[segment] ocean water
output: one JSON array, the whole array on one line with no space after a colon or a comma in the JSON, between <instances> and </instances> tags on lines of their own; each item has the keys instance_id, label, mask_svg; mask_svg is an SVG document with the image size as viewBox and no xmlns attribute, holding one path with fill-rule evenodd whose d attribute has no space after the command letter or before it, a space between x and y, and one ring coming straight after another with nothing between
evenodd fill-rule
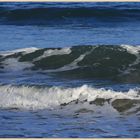
<instances>
[{"instance_id":1,"label":"ocean water","mask_svg":"<svg viewBox=\"0 0 140 140\"><path fill-rule=\"evenodd\" d=\"M71 3L65 2L61 3L51 2L36 3L32 2L28 3L18 2L0 2L0 137L17 137L22 138L26 137L65 138L119 138L140 138L140 45L140 2L88 2Z\"/></svg>"}]
</instances>

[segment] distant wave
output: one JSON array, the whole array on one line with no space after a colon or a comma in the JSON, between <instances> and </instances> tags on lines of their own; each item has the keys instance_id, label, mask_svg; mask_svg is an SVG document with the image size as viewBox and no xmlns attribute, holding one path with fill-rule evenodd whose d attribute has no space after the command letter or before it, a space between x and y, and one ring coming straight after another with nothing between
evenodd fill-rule
<instances>
[{"instance_id":1,"label":"distant wave","mask_svg":"<svg viewBox=\"0 0 140 140\"><path fill-rule=\"evenodd\" d=\"M74 78L101 79L109 79L121 82L130 83L140 83L140 46L118 45L97 45L95 46L89 45L81 46L76 46L69 48L46 48L42 49L34 48L27 48L19 50L2 52L0 54L0 63L1 71L10 70L10 71L15 70L23 70L25 71L30 70L35 71L39 71L45 74L46 73L50 74L54 76L61 76L67 78Z\"/></svg>"},{"instance_id":2,"label":"distant wave","mask_svg":"<svg viewBox=\"0 0 140 140\"><path fill-rule=\"evenodd\" d=\"M46 87L42 88L23 86L22 86L1 85L0 88L0 108L8 108L13 109L11 108L22 109L53 109L63 107L69 105L76 106L86 103L90 106L102 106L107 103L120 112L130 110L128 109L134 108L136 109L140 104L140 94L139 96L140 89L131 89L127 92L119 92L111 90L107 90L103 88L99 89L94 88L86 85L80 86L82 87L72 88L52 87L50 88ZM74 107L72 107L73 109L74 111Z\"/></svg>"},{"instance_id":3,"label":"distant wave","mask_svg":"<svg viewBox=\"0 0 140 140\"><path fill-rule=\"evenodd\" d=\"M49 22L54 21L66 21L70 22L69 19L73 19L80 20L80 18L89 18L94 19L94 21L98 19L103 20L111 20L115 19L119 21L123 19L124 21L128 19L135 19L139 20L140 18L140 9L138 8L123 8L125 9L117 8L116 6L116 8L96 7L53 7L46 7L39 8L41 7L18 9L13 9L1 7L0 10L0 24L32 24L49 24Z\"/></svg>"}]
</instances>

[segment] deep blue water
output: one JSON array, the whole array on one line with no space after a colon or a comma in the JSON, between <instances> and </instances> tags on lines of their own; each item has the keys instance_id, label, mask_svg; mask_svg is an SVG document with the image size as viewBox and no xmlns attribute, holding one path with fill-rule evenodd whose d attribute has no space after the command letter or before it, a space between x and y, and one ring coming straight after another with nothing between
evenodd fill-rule
<instances>
[{"instance_id":1,"label":"deep blue water","mask_svg":"<svg viewBox=\"0 0 140 140\"><path fill-rule=\"evenodd\" d=\"M121 137L128 138L133 137L140 138L140 70L140 6L140 2L92 2L88 3L82 2L76 3L57 3L53 2L47 3L33 3L14 2L8 3L4 2L0 2L0 131L0 137L63 137L68 138L72 137L103 138L109 137L114 138ZM85 52L81 49L71 52L74 46L92 45L97 47L97 56L94 58L96 54L92 48L90 51L85 49ZM45 52L36 57L36 52L44 48L51 48ZM58 70L62 71L61 75L48 72L48 70L54 71ZM107 52L104 45L112 45ZM72 73L66 73L69 77L62 76L64 71ZM78 71L76 75L73 69ZM84 76L79 78L75 75ZM12 51L16 49L23 49L21 50ZM120 80L113 80L117 77ZM113 47L117 45L116 50ZM102 44L103 48L99 49ZM80 62L84 62L83 66ZM36 69L33 71L34 65ZM54 67L58 65L58 69ZM41 58L46 58L45 61ZM18 58L14 56L19 55ZM119 54L122 52L121 57ZM50 49L58 48L54 50Z\"/></svg>"},{"instance_id":2,"label":"deep blue water","mask_svg":"<svg viewBox=\"0 0 140 140\"><path fill-rule=\"evenodd\" d=\"M112 44L110 45L118 44L139 45L140 27L139 28L140 20L140 3L115 3L103 3L98 3L1 3L0 21L0 30L1 34L0 39L0 50L12 50L16 48L35 47L43 48L50 47L65 47L75 45L82 45L91 44L89 45L98 44Z\"/></svg>"}]
</instances>

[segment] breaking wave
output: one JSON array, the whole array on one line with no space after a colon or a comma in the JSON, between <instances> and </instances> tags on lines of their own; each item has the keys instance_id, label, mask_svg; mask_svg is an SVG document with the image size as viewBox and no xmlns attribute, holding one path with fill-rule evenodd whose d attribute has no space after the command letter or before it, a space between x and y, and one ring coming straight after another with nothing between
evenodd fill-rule
<instances>
[{"instance_id":1,"label":"breaking wave","mask_svg":"<svg viewBox=\"0 0 140 140\"><path fill-rule=\"evenodd\" d=\"M135 106L140 104L140 89L136 88L137 89L131 89L127 92L119 92L102 88L99 89L85 85L84 85L80 87L72 88L52 87L47 87L41 88L33 86L32 87L24 86L0 85L0 107L3 108L7 108L28 109L54 109L58 107L65 106L70 104L77 105L81 103L83 104L85 102L90 105L102 106L106 103L110 104L112 106L116 109L120 111L124 111L129 109Z\"/></svg>"},{"instance_id":2,"label":"breaking wave","mask_svg":"<svg viewBox=\"0 0 140 140\"><path fill-rule=\"evenodd\" d=\"M67 48L45 48L41 49L35 48L26 48L24 49L0 53L0 67L2 72L6 71L4 70L10 68L10 71L15 70L22 70L26 71L28 70L40 72L49 74L55 76L59 76L67 78L75 78L82 79L80 78L95 79L109 79L121 82L132 83L140 83L140 46L118 45L97 45L95 46L89 45L81 46L75 46Z\"/></svg>"}]
</instances>

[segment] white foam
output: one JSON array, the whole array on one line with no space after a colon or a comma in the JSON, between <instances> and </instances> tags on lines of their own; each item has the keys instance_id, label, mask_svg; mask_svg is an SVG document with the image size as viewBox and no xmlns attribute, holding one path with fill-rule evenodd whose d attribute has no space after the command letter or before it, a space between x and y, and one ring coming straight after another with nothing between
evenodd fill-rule
<instances>
[{"instance_id":1,"label":"white foam","mask_svg":"<svg viewBox=\"0 0 140 140\"><path fill-rule=\"evenodd\" d=\"M5 72L6 70L11 71L17 71L18 72L24 70L25 68L29 68L33 66L33 64L29 62L19 62L18 59L14 58L9 58L5 60L4 59L3 65L4 63Z\"/></svg>"},{"instance_id":2,"label":"white foam","mask_svg":"<svg viewBox=\"0 0 140 140\"><path fill-rule=\"evenodd\" d=\"M127 74L131 72L130 71L136 70L132 67L140 63L140 46L136 46L124 45L120 45L125 49L131 54L135 55L137 57L135 61L131 64L129 64L129 68L124 71L123 70L123 74Z\"/></svg>"},{"instance_id":3,"label":"white foam","mask_svg":"<svg viewBox=\"0 0 140 140\"><path fill-rule=\"evenodd\" d=\"M81 67L77 65L77 63L83 60L86 55L87 54L83 54L81 55L71 63L62 67L57 69L45 70L47 72L59 72L64 71L71 70Z\"/></svg>"},{"instance_id":4,"label":"white foam","mask_svg":"<svg viewBox=\"0 0 140 140\"><path fill-rule=\"evenodd\" d=\"M125 45L121 45L121 47L125 49L130 53L136 55L140 53L140 46L135 46Z\"/></svg>"},{"instance_id":5,"label":"white foam","mask_svg":"<svg viewBox=\"0 0 140 140\"><path fill-rule=\"evenodd\" d=\"M57 72L71 70L76 69L81 67L77 65L78 63L78 62L82 61L85 57L85 56L90 54L96 47L94 48L93 49L89 51L84 54L82 54L76 59L71 63L64 66L60 68L54 70L50 69L52 70L46 70L46 72Z\"/></svg>"},{"instance_id":6,"label":"white foam","mask_svg":"<svg viewBox=\"0 0 140 140\"><path fill-rule=\"evenodd\" d=\"M16 53L23 52L23 54L31 53L39 49L35 47L29 47L31 48L26 48L18 49L10 51L2 51L1 50L0 55L5 56L11 55Z\"/></svg>"},{"instance_id":7,"label":"white foam","mask_svg":"<svg viewBox=\"0 0 140 140\"><path fill-rule=\"evenodd\" d=\"M78 63L78 62L82 61L85 57L87 55L91 53L95 48L89 51L84 54L82 54L76 59L71 63L60 68L55 70L56 71L63 71L75 69L81 67L77 65Z\"/></svg>"},{"instance_id":8,"label":"white foam","mask_svg":"<svg viewBox=\"0 0 140 140\"><path fill-rule=\"evenodd\" d=\"M34 61L37 61L43 58L48 57L54 55L59 55L70 54L71 52L71 48L63 48L61 49L52 49L45 51L43 55L39 57L34 59Z\"/></svg>"},{"instance_id":9,"label":"white foam","mask_svg":"<svg viewBox=\"0 0 140 140\"><path fill-rule=\"evenodd\" d=\"M100 89L98 89L84 85L80 87L74 88L63 88L59 87L43 88L32 87L22 86L19 87L7 85L2 85L4 86L0 86L0 107L9 108L17 108L34 109L38 109L53 108L65 103L69 103L76 100L83 101L83 100L87 100L87 102L93 101L98 98L111 99L112 99L112 101L116 99L140 99L139 90L140 89L131 89L127 92L118 92L111 90L106 90L102 88Z\"/></svg>"}]
</instances>

